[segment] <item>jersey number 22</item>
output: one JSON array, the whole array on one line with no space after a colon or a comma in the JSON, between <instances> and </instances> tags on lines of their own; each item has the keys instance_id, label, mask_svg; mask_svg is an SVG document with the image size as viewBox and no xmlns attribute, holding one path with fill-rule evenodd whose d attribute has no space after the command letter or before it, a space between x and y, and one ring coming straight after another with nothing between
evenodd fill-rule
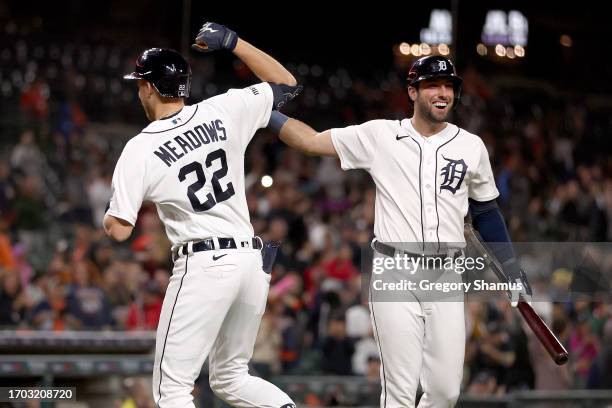
<instances>
[{"instance_id":1,"label":"jersey number 22","mask_svg":"<svg viewBox=\"0 0 612 408\"><path fill-rule=\"evenodd\" d=\"M191 162L180 169L178 177L181 182L185 181L187 174L196 173L197 180L189 186L187 194L194 211L201 212L209 210L218 203L227 200L236 193L231 182L227 183L225 190L222 188L219 180L227 175L228 171L226 155L225 150L219 149L208 154L205 160L206 168L210 168L215 160L221 161L221 167L214 172L211 179L214 195L209 192L206 196L206 201L201 202L195 194L205 186L206 178L201 162Z\"/></svg>"}]
</instances>

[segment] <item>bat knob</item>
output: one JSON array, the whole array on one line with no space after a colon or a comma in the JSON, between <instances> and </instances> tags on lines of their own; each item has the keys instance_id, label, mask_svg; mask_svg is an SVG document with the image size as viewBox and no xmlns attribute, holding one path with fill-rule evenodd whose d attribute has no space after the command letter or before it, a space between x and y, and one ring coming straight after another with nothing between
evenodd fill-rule
<instances>
[{"instance_id":1,"label":"bat knob","mask_svg":"<svg viewBox=\"0 0 612 408\"><path fill-rule=\"evenodd\" d=\"M568 353L563 353L558 355L557 355L554 360L556 364L560 366L566 364L569 358Z\"/></svg>"}]
</instances>

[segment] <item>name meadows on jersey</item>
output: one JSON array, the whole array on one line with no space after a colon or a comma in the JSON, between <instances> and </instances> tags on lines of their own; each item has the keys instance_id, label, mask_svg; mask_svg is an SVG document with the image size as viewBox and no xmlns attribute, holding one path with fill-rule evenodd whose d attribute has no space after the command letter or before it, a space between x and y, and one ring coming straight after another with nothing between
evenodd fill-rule
<instances>
[{"instance_id":1,"label":"name meadows on jersey","mask_svg":"<svg viewBox=\"0 0 612 408\"><path fill-rule=\"evenodd\" d=\"M183 132L182 135L175 136L172 140L168 140L157 148L153 153L169 167L186 154L212 142L227 141L227 133L222 121L218 119L206 123L202 123ZM177 149L176 145L180 146Z\"/></svg>"},{"instance_id":2,"label":"name meadows on jersey","mask_svg":"<svg viewBox=\"0 0 612 408\"><path fill-rule=\"evenodd\" d=\"M406 280L401 280L397 282L386 282L379 279L372 281L372 288L377 291L412 291L416 290L429 291L437 291L445 293L462 290L466 293L472 289L475 291L523 291L523 284L519 282L514 283L504 282L487 282L484 280L476 280L472 282L432 282L425 279L418 282Z\"/></svg>"}]
</instances>

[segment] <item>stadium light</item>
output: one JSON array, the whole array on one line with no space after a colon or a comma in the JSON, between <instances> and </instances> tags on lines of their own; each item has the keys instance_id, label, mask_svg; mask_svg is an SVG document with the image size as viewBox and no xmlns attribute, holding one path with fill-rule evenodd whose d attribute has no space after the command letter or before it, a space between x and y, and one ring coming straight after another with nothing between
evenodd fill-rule
<instances>
[{"instance_id":1,"label":"stadium light","mask_svg":"<svg viewBox=\"0 0 612 408\"><path fill-rule=\"evenodd\" d=\"M498 43L495 47L495 52L498 56L503 57L506 55L506 49L503 45L499 44Z\"/></svg>"},{"instance_id":2,"label":"stadium light","mask_svg":"<svg viewBox=\"0 0 612 408\"><path fill-rule=\"evenodd\" d=\"M272 186L273 184L273 179L272 177L268 175L264 175L261 179L261 184L264 188L268 188Z\"/></svg>"},{"instance_id":3,"label":"stadium light","mask_svg":"<svg viewBox=\"0 0 612 408\"><path fill-rule=\"evenodd\" d=\"M525 51L524 47L520 46L521 45L516 45L514 48L514 52L517 57L521 58L525 56Z\"/></svg>"},{"instance_id":4,"label":"stadium light","mask_svg":"<svg viewBox=\"0 0 612 408\"><path fill-rule=\"evenodd\" d=\"M479 43L476 48L477 53L482 56L486 56L488 53L487 47L482 43Z\"/></svg>"},{"instance_id":5,"label":"stadium light","mask_svg":"<svg viewBox=\"0 0 612 408\"><path fill-rule=\"evenodd\" d=\"M572 47L573 43L573 42L572 38L568 35L567 34L563 34L560 38L560 44L565 47Z\"/></svg>"},{"instance_id":6,"label":"stadium light","mask_svg":"<svg viewBox=\"0 0 612 408\"><path fill-rule=\"evenodd\" d=\"M422 55L427 55L431 54L431 47L426 43L421 43L420 46L420 51Z\"/></svg>"},{"instance_id":7,"label":"stadium light","mask_svg":"<svg viewBox=\"0 0 612 408\"><path fill-rule=\"evenodd\" d=\"M399 50L402 55L410 55L411 53L411 49L410 44L406 43L407 42L402 42L399 46Z\"/></svg>"}]
</instances>

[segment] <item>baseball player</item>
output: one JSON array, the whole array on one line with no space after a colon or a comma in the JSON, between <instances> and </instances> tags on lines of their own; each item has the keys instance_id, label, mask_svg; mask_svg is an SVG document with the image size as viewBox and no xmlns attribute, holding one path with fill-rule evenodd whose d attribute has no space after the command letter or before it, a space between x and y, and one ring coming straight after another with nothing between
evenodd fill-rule
<instances>
[{"instance_id":1,"label":"baseball player","mask_svg":"<svg viewBox=\"0 0 612 408\"><path fill-rule=\"evenodd\" d=\"M441 248L443 243L464 243L464 218L470 209L474 225L486 241L509 243L495 247L497 256L505 263L511 282L522 283L511 293L514 306L520 296L529 301L531 293L524 274L519 268L513 252L504 222L495 200L498 195L486 147L480 138L446 121L459 98L462 81L450 60L441 56L429 56L417 60L411 67L408 77L408 95L414 107L413 117L401 120L375 120L359 125L318 133L304 123L273 112L270 126L286 144L310 154L334 156L339 158L343 169L365 169L370 173L376 185L374 241L375 258L408 254L412 259L441 256L434 248ZM414 407L419 383L424 391L418 407L453 407L459 395L464 358L465 337L463 295L458 301L432 301L416 290L413 301L373 301L370 288L370 303L371 319L381 358L381 408ZM415 251L397 249L400 242ZM427 248L426 256L419 250Z\"/></svg>"},{"instance_id":2,"label":"baseball player","mask_svg":"<svg viewBox=\"0 0 612 408\"><path fill-rule=\"evenodd\" d=\"M135 71L123 78L137 81L139 98L151 123L127 143L116 165L112 181L112 197L104 219L104 228L108 235L118 241L127 240L135 225L142 201L154 202L172 245L174 266L164 301L157 332L153 382L155 404L160 408L193 407L192 389L205 359L209 358L210 386L217 396L236 407L290 408L296 406L286 394L270 383L249 375L247 365L252 355L254 343L267 298L270 276L262 270L261 239L253 236L245 195L244 164L245 149L256 131L268 124L272 110L282 105L297 94L296 80L284 67L271 57L240 38L234 32L219 24L206 23L201 29L192 48L198 51L230 50L264 82L242 89L235 89L192 105L186 105L184 99L189 96L191 72L188 62L174 50L154 48L144 51L136 61Z\"/></svg>"}]
</instances>

